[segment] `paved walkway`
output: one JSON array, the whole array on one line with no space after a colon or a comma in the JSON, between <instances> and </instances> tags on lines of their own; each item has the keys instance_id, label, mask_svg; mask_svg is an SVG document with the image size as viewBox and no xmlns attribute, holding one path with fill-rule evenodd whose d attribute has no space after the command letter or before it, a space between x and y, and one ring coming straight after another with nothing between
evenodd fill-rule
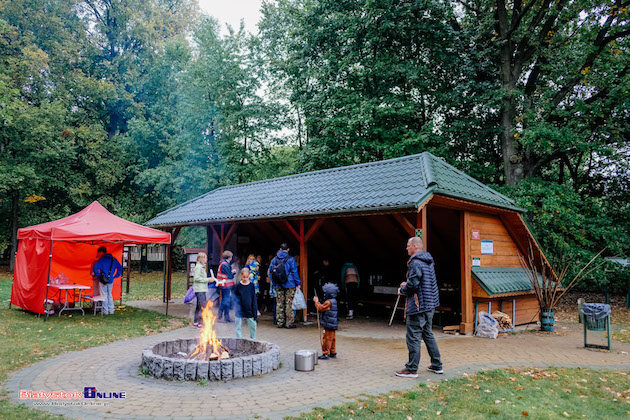
<instances>
[{"instance_id":1,"label":"paved walkway","mask_svg":"<svg viewBox=\"0 0 630 420\"><path fill-rule=\"evenodd\" d=\"M7 384L8 394L17 401L18 390L49 391L82 391L85 386L94 386L100 391L125 391L125 400L109 400L106 405L77 407L41 406L37 408L75 418L203 417L224 418L277 418L310 410L314 407L327 407L348 401L362 394L369 394L409 388L421 381L436 380L482 369L509 366L576 366L630 369L630 344L614 343L614 351L606 352L583 349L582 331L574 324L558 324L559 335L549 336L534 332L525 332L493 340L472 337L440 335L439 344L447 372L443 377L424 371L418 380L396 378L392 371L402 367L407 357L402 325L391 330L382 323L360 321L343 322L337 341L338 356L337 360L321 361L313 372L296 372L293 368L293 351L304 348L318 348L319 339L316 325L295 330L277 329L266 319L259 324L258 338L278 344L281 350L281 369L260 377L203 385L195 383L171 382L144 377L138 373L142 349L164 340L196 337L198 330L188 327L156 335L119 341L105 346L65 354L32 365L13 374ZM218 324L218 336L233 336L233 324ZM427 355L423 347L422 364L426 365ZM399 334L397 339L390 338L393 331Z\"/></svg>"}]
</instances>

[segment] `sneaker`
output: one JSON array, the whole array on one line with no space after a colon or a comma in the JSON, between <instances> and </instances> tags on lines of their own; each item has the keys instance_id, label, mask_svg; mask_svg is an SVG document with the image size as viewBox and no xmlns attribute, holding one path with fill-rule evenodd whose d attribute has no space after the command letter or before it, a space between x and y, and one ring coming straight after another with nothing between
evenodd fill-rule
<instances>
[{"instance_id":1,"label":"sneaker","mask_svg":"<svg viewBox=\"0 0 630 420\"><path fill-rule=\"evenodd\" d=\"M437 374L443 374L444 372L443 368L438 368L433 366L429 366L428 368L427 366L427 370Z\"/></svg>"},{"instance_id":2,"label":"sneaker","mask_svg":"<svg viewBox=\"0 0 630 420\"><path fill-rule=\"evenodd\" d=\"M417 371L413 371L406 369L402 369L404 370L397 371L396 370L395 375L399 377L413 378L417 378L418 376Z\"/></svg>"},{"instance_id":3,"label":"sneaker","mask_svg":"<svg viewBox=\"0 0 630 420\"><path fill-rule=\"evenodd\" d=\"M328 360L331 358L327 355L321 355L317 357L319 358L317 359L322 360Z\"/></svg>"},{"instance_id":4,"label":"sneaker","mask_svg":"<svg viewBox=\"0 0 630 420\"><path fill-rule=\"evenodd\" d=\"M284 328L289 329L294 329L298 327L294 324L289 324L291 325L288 325Z\"/></svg>"},{"instance_id":5,"label":"sneaker","mask_svg":"<svg viewBox=\"0 0 630 420\"><path fill-rule=\"evenodd\" d=\"M198 324L194 326L197 327L195 328L202 329L203 327L203 325L202 324Z\"/></svg>"},{"instance_id":6,"label":"sneaker","mask_svg":"<svg viewBox=\"0 0 630 420\"><path fill-rule=\"evenodd\" d=\"M277 328L284 328L286 327L282 324L277 324Z\"/></svg>"},{"instance_id":7,"label":"sneaker","mask_svg":"<svg viewBox=\"0 0 630 420\"><path fill-rule=\"evenodd\" d=\"M336 358L337 354L335 353L330 353L330 358Z\"/></svg>"}]
</instances>

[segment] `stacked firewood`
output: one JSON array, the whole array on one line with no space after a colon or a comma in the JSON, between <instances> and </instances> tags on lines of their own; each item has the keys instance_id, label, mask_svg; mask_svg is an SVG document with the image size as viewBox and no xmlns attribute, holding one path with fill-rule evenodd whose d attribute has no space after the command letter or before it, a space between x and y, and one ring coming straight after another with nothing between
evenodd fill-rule
<instances>
[{"instance_id":1,"label":"stacked firewood","mask_svg":"<svg viewBox=\"0 0 630 420\"><path fill-rule=\"evenodd\" d=\"M502 312L498 311L494 311L491 315L498 323L500 329L505 330L514 328L513 327L513 326L511 318L506 314Z\"/></svg>"}]
</instances>

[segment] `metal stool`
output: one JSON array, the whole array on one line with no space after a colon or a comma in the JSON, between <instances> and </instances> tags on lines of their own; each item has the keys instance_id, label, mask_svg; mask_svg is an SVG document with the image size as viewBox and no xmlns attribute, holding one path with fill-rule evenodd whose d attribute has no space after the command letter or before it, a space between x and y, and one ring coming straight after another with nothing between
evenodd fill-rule
<instances>
[{"instance_id":1,"label":"metal stool","mask_svg":"<svg viewBox=\"0 0 630 420\"><path fill-rule=\"evenodd\" d=\"M99 311L100 309L100 314L103 315L103 305L105 300L105 296L99 295L95 296L92 296L86 297L86 299L93 302L94 315L96 315L97 308Z\"/></svg>"}]
</instances>

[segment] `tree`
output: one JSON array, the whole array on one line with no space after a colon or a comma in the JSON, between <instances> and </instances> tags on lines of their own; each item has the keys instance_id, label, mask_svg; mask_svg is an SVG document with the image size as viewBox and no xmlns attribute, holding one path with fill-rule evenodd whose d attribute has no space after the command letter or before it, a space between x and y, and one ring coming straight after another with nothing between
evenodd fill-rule
<instances>
[{"instance_id":1,"label":"tree","mask_svg":"<svg viewBox=\"0 0 630 420\"><path fill-rule=\"evenodd\" d=\"M222 183L241 182L252 180L254 156L272 145L274 141L275 130L282 128L277 121L279 108L272 102L265 101L260 95L261 85L250 40L242 24L237 32L230 28L227 35L220 36L217 21L208 17L199 26L193 35L197 57L188 69L185 76L186 101L195 111L187 119L188 134L202 138L214 151L221 161L217 166L222 168Z\"/></svg>"},{"instance_id":2,"label":"tree","mask_svg":"<svg viewBox=\"0 0 630 420\"><path fill-rule=\"evenodd\" d=\"M553 161L560 162L560 178L564 177L566 167L576 185L582 184L577 174L585 158L597 150L605 149L627 138L627 116L620 105L625 101L619 96L628 85L628 61L627 46L628 2L617 0L600 1L534 0L530 2L497 0L493 1L478 1L456 0L453 7L461 6L461 25L477 29L475 50L491 50L490 56L495 66L501 94L500 108L501 148L505 180L508 185L514 185L526 177L536 175Z\"/></svg>"}]
</instances>

